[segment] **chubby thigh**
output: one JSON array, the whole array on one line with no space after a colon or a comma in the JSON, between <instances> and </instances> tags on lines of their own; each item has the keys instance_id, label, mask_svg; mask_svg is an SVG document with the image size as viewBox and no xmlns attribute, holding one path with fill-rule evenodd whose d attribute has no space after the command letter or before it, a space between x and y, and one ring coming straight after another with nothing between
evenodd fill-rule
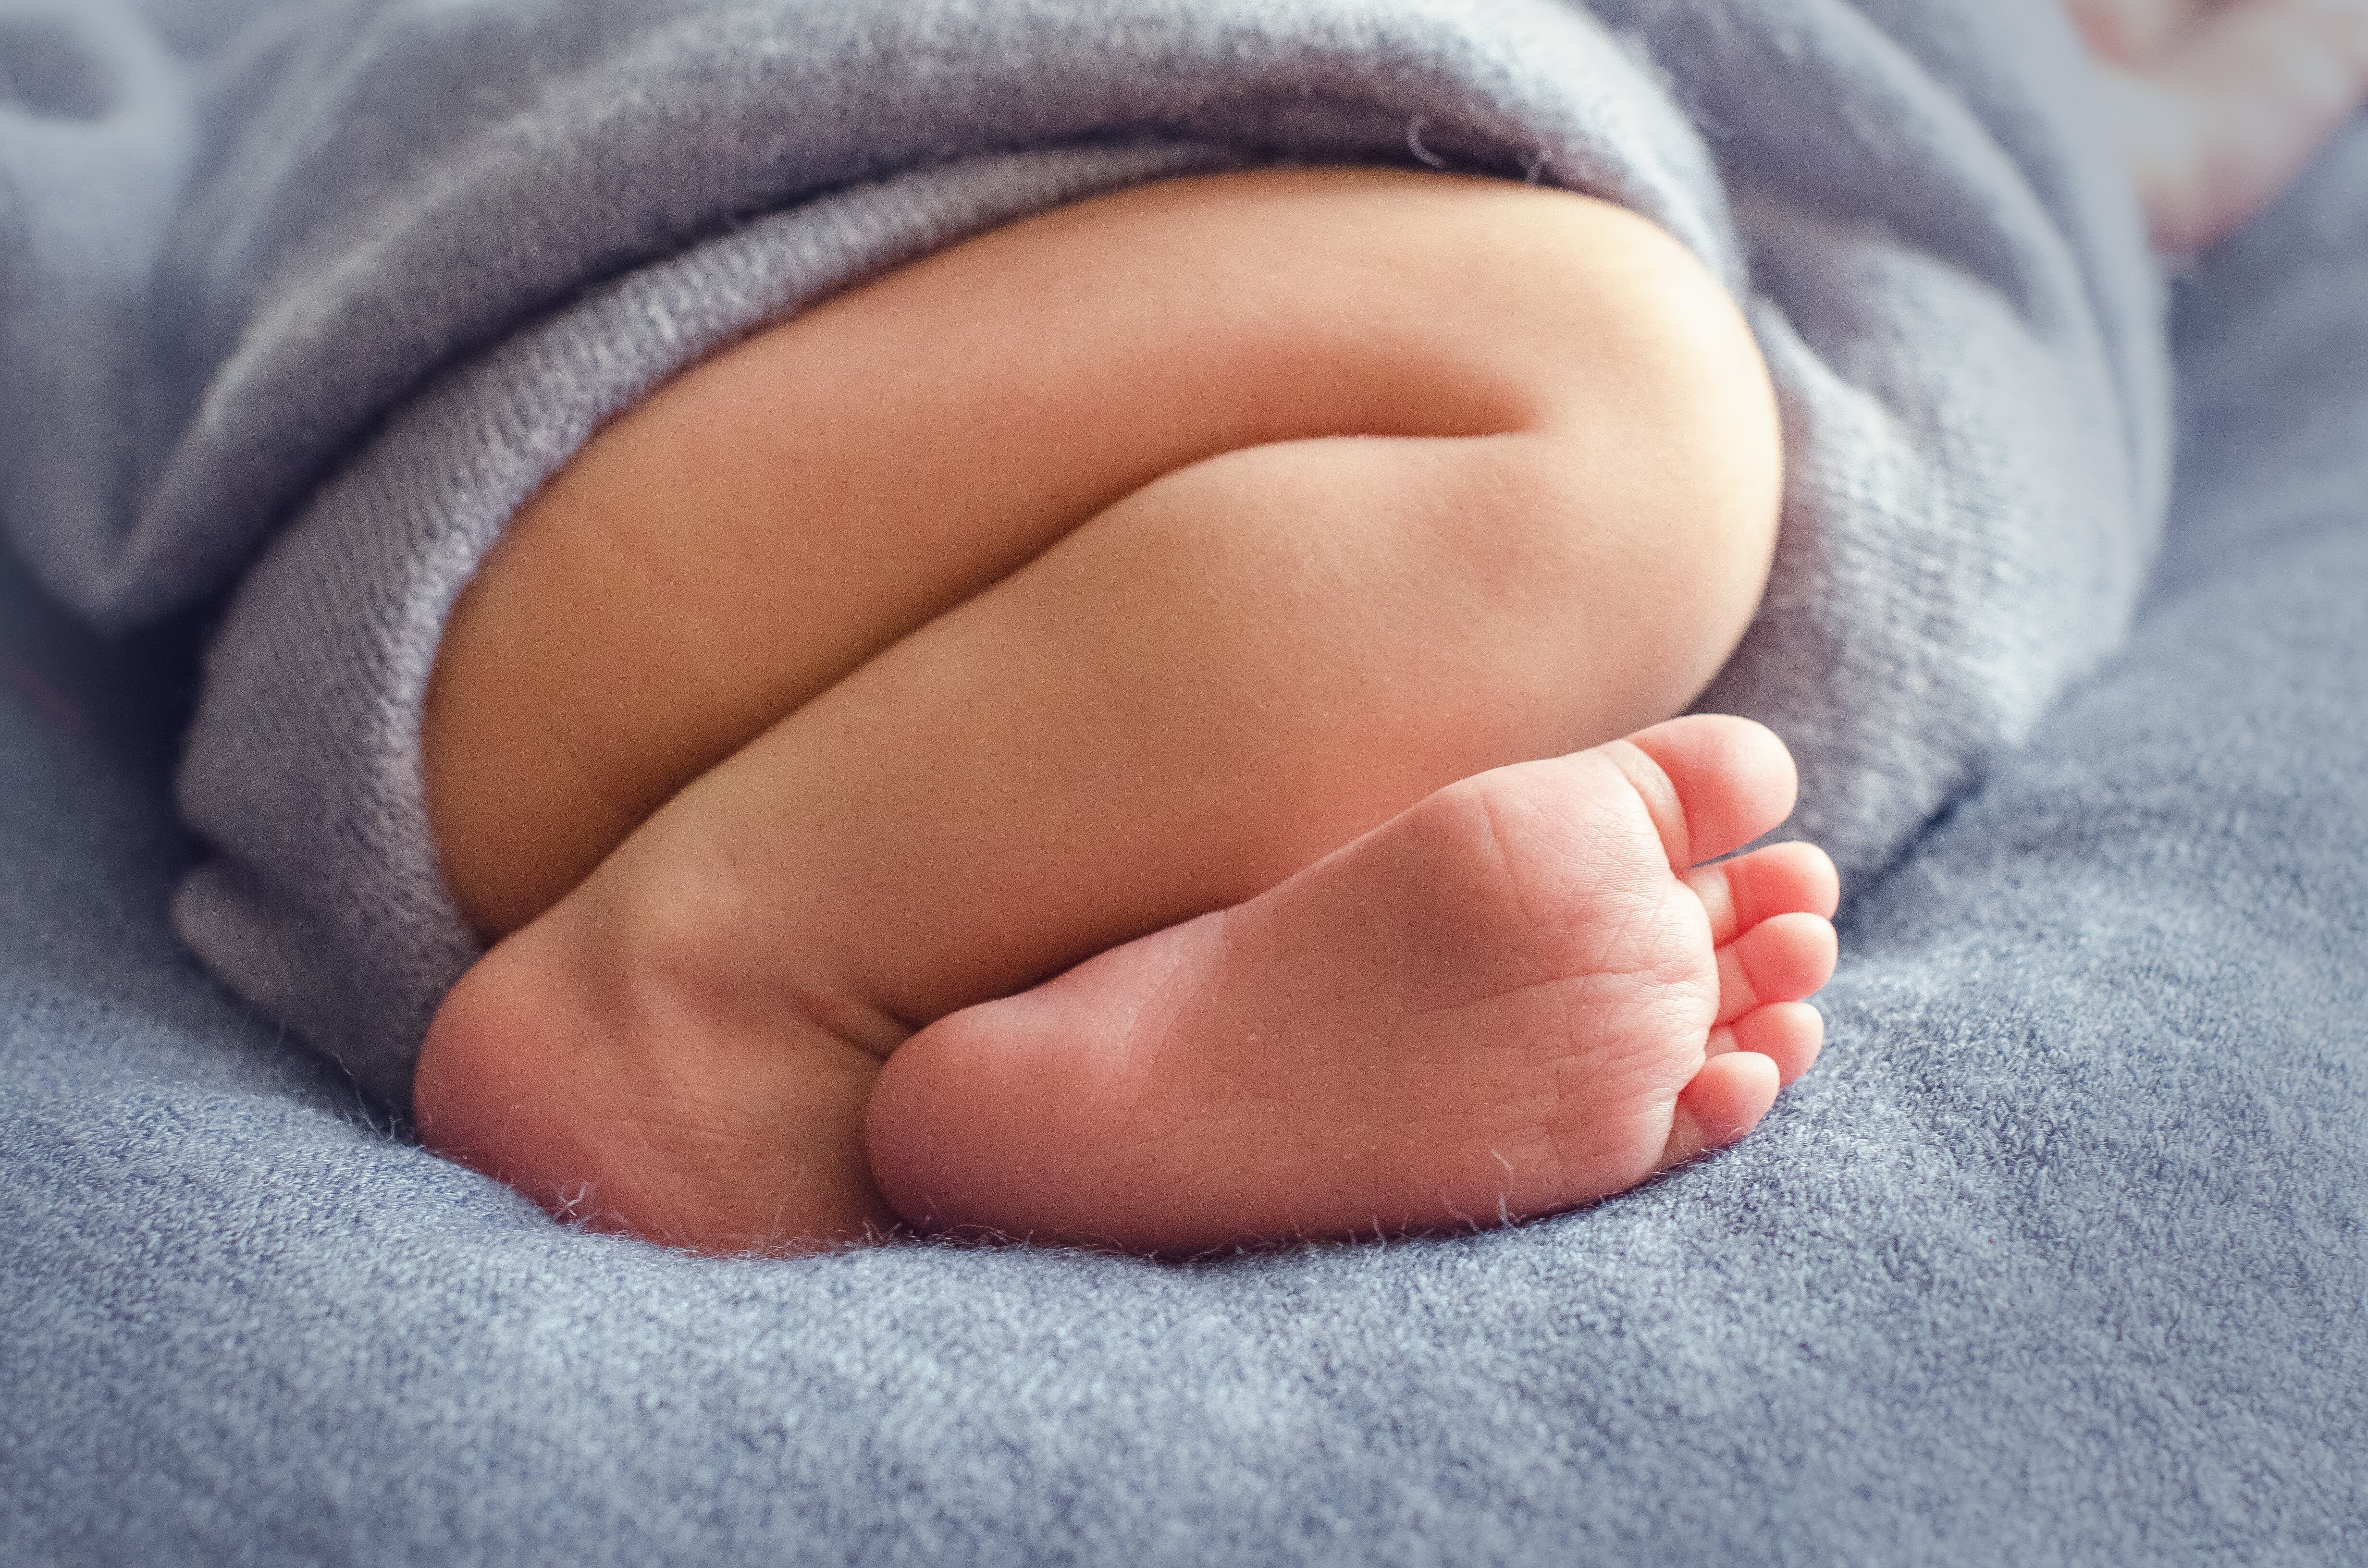
<instances>
[{"instance_id":1,"label":"chubby thigh","mask_svg":"<svg viewBox=\"0 0 2368 1568\"><path fill-rule=\"evenodd\" d=\"M1281 170L1173 181L1083 203L991 233L866 284L708 360L602 430L520 514L457 608L439 657L424 729L431 813L448 881L478 931L497 939L555 906L607 862L617 905L649 904L633 946L730 949L720 934L758 929L800 969L776 987L872 1051L958 1006L1010 992L1126 938L1248 898L1457 778L1605 742L1685 708L1730 654L1758 603L1774 543L1782 446L1764 367L1733 301L1685 250L1641 218L1588 197L1497 181L1376 170Z\"/></svg>"}]
</instances>

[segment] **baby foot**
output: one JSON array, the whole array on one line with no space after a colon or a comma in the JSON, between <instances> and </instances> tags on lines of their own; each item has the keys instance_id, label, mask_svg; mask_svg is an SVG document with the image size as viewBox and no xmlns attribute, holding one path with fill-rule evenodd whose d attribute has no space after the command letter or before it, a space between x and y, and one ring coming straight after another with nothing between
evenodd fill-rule
<instances>
[{"instance_id":1,"label":"baby foot","mask_svg":"<svg viewBox=\"0 0 2368 1568\"><path fill-rule=\"evenodd\" d=\"M1776 825L1793 800L1791 758L1767 731L1738 720L1693 717L1585 754L1490 772L1443 791L1247 903L1123 945L1027 994L957 1012L911 1038L837 982L786 977L760 892L681 839L644 834L568 900L495 949L448 998L425 1045L414 1088L423 1141L587 1225L707 1252L793 1252L876 1237L911 1222L1182 1253L1239 1241L1414 1231L1546 1212L1610 1194L1748 1131L1817 1053L1821 1021L1802 1001L1831 974L1836 877L1822 851L1793 844L1685 872Z\"/></svg>"},{"instance_id":2,"label":"baby foot","mask_svg":"<svg viewBox=\"0 0 2368 1568\"><path fill-rule=\"evenodd\" d=\"M914 1223L1184 1255L1241 1241L1401 1233L1542 1214L1600 1199L1748 1132L1817 1054L1823 1025L1804 1000L1831 977L1838 881L1822 851L1793 844L1691 870L1774 827L1791 812L1795 784L1790 756L1764 728L1739 720L1695 716L1584 754L1496 770L1446 790L1258 898L1115 949L1030 992L953 1014L915 1036L889 1062L871 1096L868 1144L874 1176L893 1205Z\"/></svg>"}]
</instances>

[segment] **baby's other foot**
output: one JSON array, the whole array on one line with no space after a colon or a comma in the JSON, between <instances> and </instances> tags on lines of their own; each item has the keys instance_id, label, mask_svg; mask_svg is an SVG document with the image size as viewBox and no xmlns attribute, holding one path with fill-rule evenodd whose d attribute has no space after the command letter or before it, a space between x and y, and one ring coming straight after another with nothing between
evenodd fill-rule
<instances>
[{"instance_id":1,"label":"baby's other foot","mask_svg":"<svg viewBox=\"0 0 2368 1568\"><path fill-rule=\"evenodd\" d=\"M1254 900L1115 949L1026 994L952 1014L916 1036L890 1060L871 1098L868 1149L881 1190L914 1223L1178 1254L1249 1241L1417 1232L1547 1213L1610 1195L1749 1131L1818 1052L1823 1025L1804 1000L1831 977L1838 879L1821 850L1790 844L1704 867L1783 821L1796 790L1791 756L1768 730L1737 719L1694 716L1583 754L1495 770L1442 791Z\"/></svg>"},{"instance_id":2,"label":"baby's other foot","mask_svg":"<svg viewBox=\"0 0 2368 1568\"><path fill-rule=\"evenodd\" d=\"M2073 13L2100 61L2104 111L2161 249L2176 253L2199 252L2226 236L2270 205L2368 99L2368 0L2072 0Z\"/></svg>"},{"instance_id":3,"label":"baby's other foot","mask_svg":"<svg viewBox=\"0 0 2368 1568\"><path fill-rule=\"evenodd\" d=\"M901 1227L871 1183L862 1140L865 1108L882 1058L905 1032L893 1023L789 980L746 881L727 860L686 851L678 839L646 830L561 903L500 943L462 977L432 1022L414 1079L414 1116L426 1146L503 1181L571 1222L702 1253L792 1255L881 1239Z\"/></svg>"}]
</instances>

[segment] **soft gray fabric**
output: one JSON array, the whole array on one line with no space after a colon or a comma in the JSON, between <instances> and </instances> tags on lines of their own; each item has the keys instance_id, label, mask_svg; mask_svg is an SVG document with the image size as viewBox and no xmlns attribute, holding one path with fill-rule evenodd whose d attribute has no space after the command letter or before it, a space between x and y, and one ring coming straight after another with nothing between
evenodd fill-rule
<instances>
[{"instance_id":1,"label":"soft gray fabric","mask_svg":"<svg viewBox=\"0 0 2368 1568\"><path fill-rule=\"evenodd\" d=\"M1046 1252L913 1249L789 1264L701 1262L558 1228L514 1196L378 1131L271 1024L231 1004L175 944L164 907L187 855L155 777L118 762L121 663L0 576L0 1562L557 1564L1195 1562L2323 1564L2351 1561L2368 1528L2368 127L2308 190L2209 269L2184 304L2185 455L2167 567L2133 642L1849 912L1827 1056L1748 1144L1589 1211L1505 1233L1169 1267Z\"/></svg>"},{"instance_id":2,"label":"soft gray fabric","mask_svg":"<svg viewBox=\"0 0 2368 1568\"><path fill-rule=\"evenodd\" d=\"M1705 704L1768 720L1795 746L1807 785L1797 823L1858 875L1878 869L2122 636L2157 539L2169 444L2154 276L2086 105L2078 51L2054 5L1745 0L1722 5L1532 0L644 0L639 4L180 0L150 34L115 0L0 0L16 79L38 85L0 127L0 517L55 594L107 625L135 625L244 582L217 648L181 790L213 853L181 892L177 926L230 983L398 1105L430 1010L477 950L438 877L421 796L417 713L451 600L516 506L606 417L722 343L848 282L1017 213L1170 173L1275 160L1429 162L1596 190L1656 218L1748 298L1783 392L1794 468L1780 558L1762 616Z\"/></svg>"}]
</instances>

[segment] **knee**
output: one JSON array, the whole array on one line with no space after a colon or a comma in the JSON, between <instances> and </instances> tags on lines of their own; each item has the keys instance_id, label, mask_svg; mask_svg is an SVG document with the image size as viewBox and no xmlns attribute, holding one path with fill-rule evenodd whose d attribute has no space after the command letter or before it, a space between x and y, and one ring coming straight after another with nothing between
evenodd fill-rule
<instances>
[{"instance_id":1,"label":"knee","mask_svg":"<svg viewBox=\"0 0 2368 1568\"><path fill-rule=\"evenodd\" d=\"M1487 451L1489 506L1474 509L1469 547L1503 557L1506 575L1540 587L1523 600L1565 619L1591 676L1637 690L1642 722L1670 716L1698 697L1734 651L1758 608L1772 561L1784 483L1784 441L1770 375L1742 310L1714 275L1672 237L1634 214L1586 198L1543 204L1518 245L1503 247L1479 287L1503 290L1507 352L1531 392L1526 420Z\"/></svg>"}]
</instances>

